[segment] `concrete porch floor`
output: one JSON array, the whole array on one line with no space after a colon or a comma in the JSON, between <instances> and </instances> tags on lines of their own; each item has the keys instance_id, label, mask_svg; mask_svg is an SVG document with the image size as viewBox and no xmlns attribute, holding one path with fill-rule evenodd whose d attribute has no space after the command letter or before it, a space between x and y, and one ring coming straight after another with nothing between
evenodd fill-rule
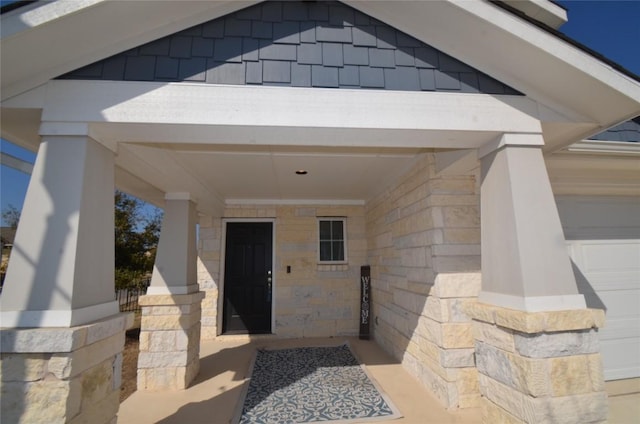
<instances>
[{"instance_id":1,"label":"concrete porch floor","mask_svg":"<svg viewBox=\"0 0 640 424\"><path fill-rule=\"evenodd\" d=\"M353 337L301 339L275 339L271 336L260 337L226 336L213 341L203 342L201 346L200 372L188 390L165 392L135 392L121 404L118 416L118 424L141 424L154 423L169 424L198 423L217 424L228 423L232 419L241 394L251 358L256 348L264 346L284 348L302 346L322 346L335 345L348 341L359 360L366 365L369 372L403 414L403 418L390 421L378 421L378 423L417 424L425 423L436 424L472 424L481 422L480 409L468 409L452 412L445 410L428 390L423 387L373 341L363 341ZM610 392L610 403L611 407L609 423L640 423L640 379L635 379L628 382L607 387ZM630 392L637 392L631 395L619 395Z\"/></svg>"}]
</instances>

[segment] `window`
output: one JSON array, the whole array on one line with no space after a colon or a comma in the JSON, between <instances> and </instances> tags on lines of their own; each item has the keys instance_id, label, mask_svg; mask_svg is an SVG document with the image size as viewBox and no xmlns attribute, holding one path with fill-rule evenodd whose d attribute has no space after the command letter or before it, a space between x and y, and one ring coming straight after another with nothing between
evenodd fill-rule
<instances>
[{"instance_id":1,"label":"window","mask_svg":"<svg viewBox=\"0 0 640 424\"><path fill-rule=\"evenodd\" d=\"M346 254L346 218L319 218L319 261L324 263L328 262L339 263L345 263L347 259Z\"/></svg>"}]
</instances>

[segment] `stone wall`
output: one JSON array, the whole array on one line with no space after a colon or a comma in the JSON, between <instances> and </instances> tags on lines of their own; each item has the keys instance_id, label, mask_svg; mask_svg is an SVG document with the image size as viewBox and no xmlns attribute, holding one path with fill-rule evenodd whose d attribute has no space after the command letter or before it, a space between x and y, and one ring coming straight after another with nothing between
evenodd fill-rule
<instances>
[{"instance_id":1,"label":"stone wall","mask_svg":"<svg viewBox=\"0 0 640 424\"><path fill-rule=\"evenodd\" d=\"M406 369L423 383L449 408L477 406L479 401L478 379L474 361L474 345L469 317L462 311L462 306L475 300L480 290L480 228L478 179L474 176L440 177L434 172L434 155L426 154L409 171L383 193L366 204L366 218L368 261L372 268L372 303L373 333L376 340L383 348L403 363Z\"/></svg>"},{"instance_id":2,"label":"stone wall","mask_svg":"<svg viewBox=\"0 0 640 424\"><path fill-rule=\"evenodd\" d=\"M223 214L226 219L274 218L276 249L274 271L275 334L281 337L315 337L357 335L359 330L359 280L360 266L365 265L366 253L366 244L363 206L298 205L242 205L227 208ZM207 293L202 305L202 339L211 339L221 332L221 316L219 296L222 287L221 270L223 238L223 221L219 218L205 218L200 220L200 232L198 277L201 290ZM346 217L348 264L322 265L318 263L318 226L317 217ZM291 273L286 273L287 266L291 266Z\"/></svg>"},{"instance_id":3,"label":"stone wall","mask_svg":"<svg viewBox=\"0 0 640 424\"><path fill-rule=\"evenodd\" d=\"M465 305L465 310L473 319L473 330L476 346L476 357L482 401L483 423L602 423L606 422L608 410L597 329L604 325L604 311L593 309L571 310L529 313L480 303Z\"/></svg>"},{"instance_id":4,"label":"stone wall","mask_svg":"<svg viewBox=\"0 0 640 424\"><path fill-rule=\"evenodd\" d=\"M91 324L67 328L3 329L1 333L2 359L0 364L1 372L1 400L2 422L13 423L85 423L108 424L115 423L119 405L123 349L125 340L125 330L133 324L133 314L120 314Z\"/></svg>"},{"instance_id":5,"label":"stone wall","mask_svg":"<svg viewBox=\"0 0 640 424\"><path fill-rule=\"evenodd\" d=\"M197 277L200 290L205 293L205 297L202 301L201 305L202 309L201 314L201 336L202 340L214 340L219 332L217 327L218 319L218 283L220 275L221 264L222 234L222 221L208 216L202 216L199 223Z\"/></svg>"},{"instance_id":6,"label":"stone wall","mask_svg":"<svg viewBox=\"0 0 640 424\"><path fill-rule=\"evenodd\" d=\"M141 296L139 300L142 311L138 364L137 384L138 390L177 390L187 388L199 371L199 358L201 334L201 303L205 295L202 291L197 293L174 295L149 295Z\"/></svg>"}]
</instances>

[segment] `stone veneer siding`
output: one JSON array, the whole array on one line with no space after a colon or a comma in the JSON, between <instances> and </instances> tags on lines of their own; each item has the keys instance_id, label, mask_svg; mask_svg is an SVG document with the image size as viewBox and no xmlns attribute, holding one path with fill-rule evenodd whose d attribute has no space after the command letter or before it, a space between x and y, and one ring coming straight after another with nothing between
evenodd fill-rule
<instances>
[{"instance_id":1,"label":"stone veneer siding","mask_svg":"<svg viewBox=\"0 0 640 424\"><path fill-rule=\"evenodd\" d=\"M199 362L201 321L201 303L205 295L202 291L193 293L176 295L149 295L141 296L139 301L142 311L138 364L137 385L138 390L175 390L187 388L199 372Z\"/></svg>"},{"instance_id":2,"label":"stone veneer siding","mask_svg":"<svg viewBox=\"0 0 640 424\"><path fill-rule=\"evenodd\" d=\"M79 423L116 424L119 403L125 330L133 325L133 314L127 312L89 324L68 328L6 328L1 331L2 358L0 363L2 384L0 398L3 423Z\"/></svg>"},{"instance_id":3,"label":"stone veneer siding","mask_svg":"<svg viewBox=\"0 0 640 424\"><path fill-rule=\"evenodd\" d=\"M571 424L606 423L608 411L608 401L604 383L602 362L597 331L604 323L604 311L593 309L571 310L529 313L478 303L465 305L465 310L473 319L473 330L476 346L476 357L482 401L482 422L487 424L500 423L516 424L529 423L560 423Z\"/></svg>"},{"instance_id":4,"label":"stone veneer siding","mask_svg":"<svg viewBox=\"0 0 640 424\"><path fill-rule=\"evenodd\" d=\"M363 206L275 205L244 205L226 207L224 218L260 219L273 217L276 242L274 272L275 334L280 337L317 337L357 335L359 330L359 303L360 285L359 280L360 266L365 265L366 245ZM200 219L198 277L200 289L206 293L202 306L202 339L213 339L221 332L220 312L222 280L221 272L223 237L223 222L221 218L204 217ZM346 217L348 263L344 265L320 265L317 258L318 240L318 217ZM287 266L291 266L291 273L286 273Z\"/></svg>"},{"instance_id":5,"label":"stone veneer siding","mask_svg":"<svg viewBox=\"0 0 640 424\"><path fill-rule=\"evenodd\" d=\"M480 290L480 243L479 182L476 176L439 177L435 172L434 155L428 154L417 161L413 168L382 194L366 204L366 216L368 261L372 268L372 327L375 340L387 351L403 363L406 369L423 383L449 408L477 406L479 401L478 379L474 359L474 345L470 319L462 310L463 305L475 301Z\"/></svg>"}]
</instances>

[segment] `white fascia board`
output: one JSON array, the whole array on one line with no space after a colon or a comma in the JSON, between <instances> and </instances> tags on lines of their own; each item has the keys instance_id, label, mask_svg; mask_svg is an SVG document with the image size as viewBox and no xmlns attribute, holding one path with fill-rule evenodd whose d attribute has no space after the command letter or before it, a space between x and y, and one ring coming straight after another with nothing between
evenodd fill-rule
<instances>
[{"instance_id":1,"label":"white fascia board","mask_svg":"<svg viewBox=\"0 0 640 424\"><path fill-rule=\"evenodd\" d=\"M435 132L445 143L452 133L479 134L481 144L501 133L541 133L541 124L537 117L535 104L526 98L516 99L510 96L429 92L413 92L248 86L197 84L57 80L50 81L42 117L43 122L65 122L74 121L96 123L176 125L181 136L186 132L198 131L199 126L206 129L213 127L224 133L225 128L231 129L226 136L233 137L243 127L251 144L282 141L269 140L268 129L286 129L299 138L296 144L304 144L305 135L311 130L323 131L325 136L337 131L371 131L373 140L377 131L389 131L395 134L409 134L418 141L429 132ZM399 147L392 140L386 140L391 147ZM166 135L159 134L158 138L163 142ZM120 138L120 141L145 141ZM217 135L209 133L209 140ZM118 136L126 137L126 131Z\"/></svg>"},{"instance_id":2,"label":"white fascia board","mask_svg":"<svg viewBox=\"0 0 640 424\"><path fill-rule=\"evenodd\" d=\"M367 2L346 0L347 4L393 26L522 92L536 101L580 123L593 123L603 127L609 127L622 120L638 115L640 111L640 83L573 45L505 10L489 2L457 0L399 2L395 1L383 1ZM566 144L579 140L571 139ZM558 145L553 147L564 147L557 141Z\"/></svg>"},{"instance_id":3,"label":"white fascia board","mask_svg":"<svg viewBox=\"0 0 640 424\"><path fill-rule=\"evenodd\" d=\"M544 158L554 194L559 195L625 196L640 196L640 163L636 153L600 152L593 152L569 151L565 150Z\"/></svg>"},{"instance_id":4,"label":"white fascia board","mask_svg":"<svg viewBox=\"0 0 640 424\"><path fill-rule=\"evenodd\" d=\"M569 20L566 11L561 7L548 0L502 0L508 5L530 17L553 28L557 29Z\"/></svg>"},{"instance_id":5,"label":"white fascia board","mask_svg":"<svg viewBox=\"0 0 640 424\"><path fill-rule=\"evenodd\" d=\"M562 64L570 67L575 77L590 79L592 83L600 83L610 90L614 90L626 97L634 103L635 111L640 111L640 83L614 69L609 65L601 61L584 51L551 34L544 31L493 5L483 2L472 2L461 0L453 0L456 6L485 20L514 37L528 44L529 49L535 48L546 54L559 64L549 62L547 72L554 72L554 67ZM567 84L565 79L554 82L571 89L578 81L572 79L572 84ZM594 103L598 103L598 96L589 90L585 90ZM509 58L510 63L514 63L523 58L522 55L515 54ZM506 56L509 52L501 52Z\"/></svg>"},{"instance_id":6,"label":"white fascia board","mask_svg":"<svg viewBox=\"0 0 640 424\"><path fill-rule=\"evenodd\" d=\"M611 141L595 140L585 140L585 141L573 144L565 149L570 152L592 153L618 155L640 155L640 143Z\"/></svg>"},{"instance_id":7,"label":"white fascia board","mask_svg":"<svg viewBox=\"0 0 640 424\"><path fill-rule=\"evenodd\" d=\"M96 4L106 1L107 0L75 0L71 1L36 2L8 13L1 19L0 38L6 38L16 34L26 29L43 25L88 8Z\"/></svg>"}]
</instances>

